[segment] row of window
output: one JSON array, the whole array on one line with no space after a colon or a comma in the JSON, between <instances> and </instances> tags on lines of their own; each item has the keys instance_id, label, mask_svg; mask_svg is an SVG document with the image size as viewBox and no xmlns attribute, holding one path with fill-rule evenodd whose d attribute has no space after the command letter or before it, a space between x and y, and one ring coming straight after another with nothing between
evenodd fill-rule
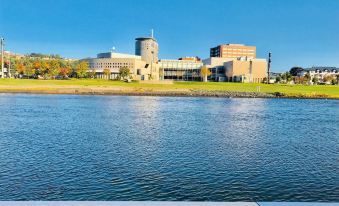
<instances>
[{"instance_id":1,"label":"row of window","mask_svg":"<svg viewBox=\"0 0 339 206\"><path fill-rule=\"evenodd\" d=\"M250 52L254 52L254 50L252 49L236 49L224 48L223 51L227 51L225 50L230 51L245 51L246 53L246 51Z\"/></svg>"}]
</instances>

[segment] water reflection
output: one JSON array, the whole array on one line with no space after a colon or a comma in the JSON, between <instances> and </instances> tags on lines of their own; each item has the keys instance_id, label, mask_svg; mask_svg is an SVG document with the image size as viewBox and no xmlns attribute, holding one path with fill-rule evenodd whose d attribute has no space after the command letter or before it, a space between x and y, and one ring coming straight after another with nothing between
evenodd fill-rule
<instances>
[{"instance_id":1,"label":"water reflection","mask_svg":"<svg viewBox=\"0 0 339 206\"><path fill-rule=\"evenodd\" d=\"M332 110L338 106L337 101L314 100L243 99L152 97L79 96L53 95L2 95L0 99L1 112L0 121L8 124L0 124L0 200L181 200L226 201L338 201L338 184L334 180L338 179L337 148L339 144L338 110Z\"/></svg>"}]
</instances>

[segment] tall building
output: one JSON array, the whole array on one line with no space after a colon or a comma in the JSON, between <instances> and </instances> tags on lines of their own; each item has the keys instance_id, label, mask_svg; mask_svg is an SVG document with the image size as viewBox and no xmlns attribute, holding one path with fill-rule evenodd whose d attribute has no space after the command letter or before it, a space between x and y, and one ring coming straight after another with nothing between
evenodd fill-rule
<instances>
[{"instance_id":1,"label":"tall building","mask_svg":"<svg viewBox=\"0 0 339 206\"><path fill-rule=\"evenodd\" d=\"M220 45L216 47L210 49L210 57L230 58L248 57L249 58L256 58L256 47L254 46L248 46L241 44L223 44L225 45Z\"/></svg>"},{"instance_id":2,"label":"tall building","mask_svg":"<svg viewBox=\"0 0 339 206\"><path fill-rule=\"evenodd\" d=\"M146 61L149 64L158 62L158 53L159 47L158 49L158 44L155 38L153 38L153 34L151 37L144 37L136 38L135 51L135 55L141 56L142 60Z\"/></svg>"}]
</instances>

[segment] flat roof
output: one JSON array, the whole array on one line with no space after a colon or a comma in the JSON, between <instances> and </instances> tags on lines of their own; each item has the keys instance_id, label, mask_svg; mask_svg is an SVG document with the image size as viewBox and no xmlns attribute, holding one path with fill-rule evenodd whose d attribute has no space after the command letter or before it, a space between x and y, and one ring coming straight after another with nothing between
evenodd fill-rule
<instances>
[{"instance_id":1,"label":"flat roof","mask_svg":"<svg viewBox=\"0 0 339 206\"><path fill-rule=\"evenodd\" d=\"M149 39L156 41L156 39L152 37L137 37L139 38L134 39L138 41L147 40L151 40Z\"/></svg>"}]
</instances>

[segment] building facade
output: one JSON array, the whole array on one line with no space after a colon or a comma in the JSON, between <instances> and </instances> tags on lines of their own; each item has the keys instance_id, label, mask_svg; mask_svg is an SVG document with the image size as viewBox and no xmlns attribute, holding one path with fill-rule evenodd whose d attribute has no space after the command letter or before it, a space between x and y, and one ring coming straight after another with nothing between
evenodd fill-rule
<instances>
[{"instance_id":1,"label":"building facade","mask_svg":"<svg viewBox=\"0 0 339 206\"><path fill-rule=\"evenodd\" d=\"M140 56L141 56L141 59L149 64L158 62L158 55L159 49L158 44L155 38L151 37L139 37L141 38L136 38L135 49L135 55Z\"/></svg>"},{"instance_id":2,"label":"building facade","mask_svg":"<svg viewBox=\"0 0 339 206\"><path fill-rule=\"evenodd\" d=\"M203 60L204 65L211 70L211 74L208 78L209 81L224 82L234 82L255 83L259 83L263 81L267 74L267 63L266 59L253 59L245 57L237 58L230 58L210 57L210 58Z\"/></svg>"},{"instance_id":3,"label":"building facade","mask_svg":"<svg viewBox=\"0 0 339 206\"><path fill-rule=\"evenodd\" d=\"M181 60L170 60L163 59L158 62L159 66L160 75L160 79L164 80L168 80L189 81L197 81L201 80L200 73L201 67L202 69L203 63L200 61L195 60L197 59Z\"/></svg>"},{"instance_id":4,"label":"building facade","mask_svg":"<svg viewBox=\"0 0 339 206\"><path fill-rule=\"evenodd\" d=\"M230 58L248 57L249 58L256 58L256 47L254 46L248 46L241 44L223 44L225 45L220 45L216 47L210 49L210 57Z\"/></svg>"},{"instance_id":5,"label":"building facade","mask_svg":"<svg viewBox=\"0 0 339 206\"><path fill-rule=\"evenodd\" d=\"M339 68L335 67L330 67L318 66L316 67L306 68L299 72L298 75L299 76L303 77L304 76L308 73L312 79L316 77L320 82L327 82L323 80L327 79L325 78L331 76L333 80L334 79L337 79L339 74Z\"/></svg>"},{"instance_id":6,"label":"building facade","mask_svg":"<svg viewBox=\"0 0 339 206\"><path fill-rule=\"evenodd\" d=\"M253 83L259 83L263 82L265 77L267 77L267 60L265 59L255 59L241 58L237 58L239 59L234 59L230 61L225 62L224 64L226 79L226 81L231 82Z\"/></svg>"},{"instance_id":7,"label":"building facade","mask_svg":"<svg viewBox=\"0 0 339 206\"><path fill-rule=\"evenodd\" d=\"M119 71L121 67L125 67L129 68L131 73L131 77L136 80L149 80L153 79L157 80L159 76L158 70L158 66L154 63L153 68L146 62L142 60L141 56L126 54L110 52L105 53L99 53L96 58L85 59L88 61L90 70L95 72L97 78L101 78L116 79L119 75ZM107 78L104 72L105 69L109 69L111 73ZM151 69L155 70L152 74Z\"/></svg>"}]
</instances>

